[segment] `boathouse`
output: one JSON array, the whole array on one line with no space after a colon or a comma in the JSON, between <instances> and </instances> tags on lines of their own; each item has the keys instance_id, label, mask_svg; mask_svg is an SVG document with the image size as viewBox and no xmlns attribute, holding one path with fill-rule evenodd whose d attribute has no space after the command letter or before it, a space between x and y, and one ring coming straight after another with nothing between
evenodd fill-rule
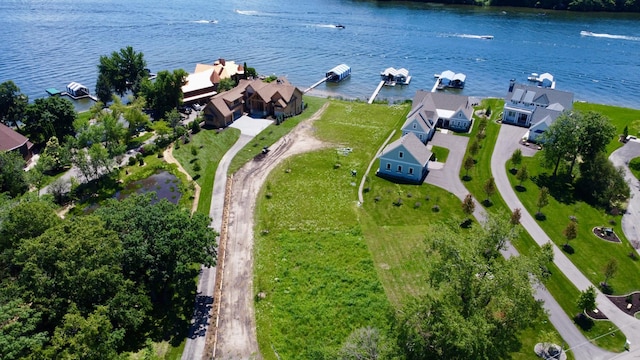
<instances>
[{"instance_id":1,"label":"boathouse","mask_svg":"<svg viewBox=\"0 0 640 360\"><path fill-rule=\"evenodd\" d=\"M90 94L89 89L85 86L79 83L75 82L71 82L71 83L67 85L66 90L67 94L71 96L73 98L77 98L87 96L91 95Z\"/></svg>"},{"instance_id":2,"label":"boathouse","mask_svg":"<svg viewBox=\"0 0 640 360\"><path fill-rule=\"evenodd\" d=\"M466 79L466 75L462 73L455 73L449 70L445 70L447 71L442 72L439 77L437 89L452 88L456 88L463 89L465 84Z\"/></svg>"},{"instance_id":3,"label":"boathouse","mask_svg":"<svg viewBox=\"0 0 640 360\"><path fill-rule=\"evenodd\" d=\"M385 81L385 85L390 86L394 86L397 84L404 85L408 85L411 79L408 70L404 68L397 69L390 67L381 72L381 79Z\"/></svg>"},{"instance_id":4,"label":"boathouse","mask_svg":"<svg viewBox=\"0 0 640 360\"><path fill-rule=\"evenodd\" d=\"M351 68L347 65L345 64L341 64L328 71L326 74L327 81L334 82L339 82L350 76L351 72Z\"/></svg>"}]
</instances>

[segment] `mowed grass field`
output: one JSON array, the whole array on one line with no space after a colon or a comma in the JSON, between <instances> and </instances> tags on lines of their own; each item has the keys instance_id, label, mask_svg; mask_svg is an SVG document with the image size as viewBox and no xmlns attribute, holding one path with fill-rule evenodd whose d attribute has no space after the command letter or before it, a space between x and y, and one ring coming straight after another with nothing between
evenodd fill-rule
<instances>
[{"instance_id":1,"label":"mowed grass field","mask_svg":"<svg viewBox=\"0 0 640 360\"><path fill-rule=\"evenodd\" d=\"M317 137L332 144L329 148L288 159L270 174L257 203L255 237L255 277L254 286L258 335L261 352L265 359L318 358L335 358L335 353L353 330L367 326L378 328L383 333L393 337L393 313L412 297L426 293L428 255L423 242L429 224L463 218L460 200L444 190L427 185L397 185L374 176L378 165L376 160L365 184L364 204L357 204L357 189L363 173L383 141L402 124L410 105L390 106L352 102L332 101L323 118L313 124ZM514 359L536 359L532 349L543 331L553 330L549 323L540 321L522 335L522 350L512 355ZM342 155L335 149L345 147L354 149L347 155ZM356 170L357 176L353 177L350 170Z\"/></svg>"}]
</instances>

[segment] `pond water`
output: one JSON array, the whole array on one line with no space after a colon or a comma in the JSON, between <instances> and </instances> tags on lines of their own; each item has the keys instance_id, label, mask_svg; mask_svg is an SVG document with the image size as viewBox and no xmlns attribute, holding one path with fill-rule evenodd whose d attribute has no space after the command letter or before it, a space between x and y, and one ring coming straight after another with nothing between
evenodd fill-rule
<instances>
[{"instance_id":1,"label":"pond water","mask_svg":"<svg viewBox=\"0 0 640 360\"><path fill-rule=\"evenodd\" d=\"M172 203L177 204L182 196L179 190L179 184L180 180L174 175L166 171L162 171L144 179L130 183L122 190L116 193L114 197L121 200L132 194L132 193L143 194L151 192L155 192L158 200L165 199Z\"/></svg>"}]
</instances>

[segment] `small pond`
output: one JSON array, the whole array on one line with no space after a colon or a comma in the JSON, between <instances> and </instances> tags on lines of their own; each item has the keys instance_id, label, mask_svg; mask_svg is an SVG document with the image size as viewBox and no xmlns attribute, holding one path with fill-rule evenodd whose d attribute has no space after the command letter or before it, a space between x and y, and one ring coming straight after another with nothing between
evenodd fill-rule
<instances>
[{"instance_id":1,"label":"small pond","mask_svg":"<svg viewBox=\"0 0 640 360\"><path fill-rule=\"evenodd\" d=\"M172 174L166 171L162 171L144 179L130 183L122 190L116 193L114 197L121 200L133 193L142 194L150 192L155 192L158 199L166 199L172 203L177 204L182 195L179 190L179 184L180 180Z\"/></svg>"}]
</instances>

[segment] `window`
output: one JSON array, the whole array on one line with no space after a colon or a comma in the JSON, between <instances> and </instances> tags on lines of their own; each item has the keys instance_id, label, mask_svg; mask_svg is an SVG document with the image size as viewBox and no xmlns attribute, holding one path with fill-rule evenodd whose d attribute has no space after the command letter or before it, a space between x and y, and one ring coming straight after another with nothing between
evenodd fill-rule
<instances>
[{"instance_id":1,"label":"window","mask_svg":"<svg viewBox=\"0 0 640 360\"><path fill-rule=\"evenodd\" d=\"M411 175L415 174L414 173L413 168L409 168L409 172L407 172Z\"/></svg>"},{"instance_id":2,"label":"window","mask_svg":"<svg viewBox=\"0 0 640 360\"><path fill-rule=\"evenodd\" d=\"M389 170L391 169L391 165L392 164L388 163L386 165L386 170L390 171Z\"/></svg>"},{"instance_id":3,"label":"window","mask_svg":"<svg viewBox=\"0 0 640 360\"><path fill-rule=\"evenodd\" d=\"M416 129L417 127L417 125L414 121L413 126L413 128Z\"/></svg>"},{"instance_id":4,"label":"window","mask_svg":"<svg viewBox=\"0 0 640 360\"><path fill-rule=\"evenodd\" d=\"M402 172L402 166L400 165L399 164L397 168L397 172L403 173Z\"/></svg>"},{"instance_id":5,"label":"window","mask_svg":"<svg viewBox=\"0 0 640 360\"><path fill-rule=\"evenodd\" d=\"M513 117L515 116L515 112L513 111L509 111L508 114L509 117Z\"/></svg>"},{"instance_id":6,"label":"window","mask_svg":"<svg viewBox=\"0 0 640 360\"><path fill-rule=\"evenodd\" d=\"M423 139L423 135L421 134L419 134L419 139L422 140Z\"/></svg>"},{"instance_id":7,"label":"window","mask_svg":"<svg viewBox=\"0 0 640 360\"><path fill-rule=\"evenodd\" d=\"M398 156L400 157L398 158L403 158L403 153L404 152L400 151Z\"/></svg>"}]
</instances>

